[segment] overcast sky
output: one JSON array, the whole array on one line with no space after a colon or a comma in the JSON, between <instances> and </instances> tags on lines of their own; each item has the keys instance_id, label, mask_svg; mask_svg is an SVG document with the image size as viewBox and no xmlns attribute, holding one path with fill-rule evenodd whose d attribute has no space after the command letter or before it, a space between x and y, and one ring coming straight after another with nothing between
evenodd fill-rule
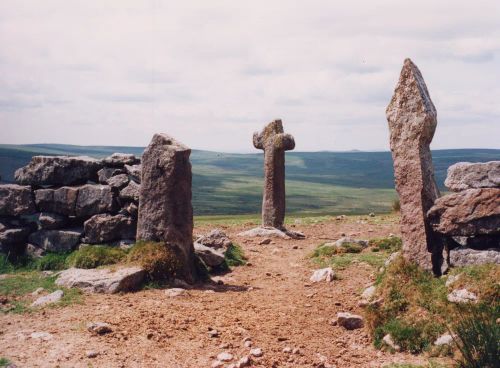
<instances>
[{"instance_id":1,"label":"overcast sky","mask_svg":"<svg viewBox=\"0 0 500 368\"><path fill-rule=\"evenodd\" d=\"M438 125L432 148L500 148L500 0L476 1L438 0L427 1L379 0L365 1L265 0L239 1L135 0L59 0L0 0L0 143L57 143L91 145L147 145L154 132L168 133L193 148L233 152L254 152L250 136L274 118L282 118L286 131L295 136L297 150L388 150L388 132L385 111L397 81L404 58L410 57L420 68L438 112Z\"/></svg>"}]
</instances>

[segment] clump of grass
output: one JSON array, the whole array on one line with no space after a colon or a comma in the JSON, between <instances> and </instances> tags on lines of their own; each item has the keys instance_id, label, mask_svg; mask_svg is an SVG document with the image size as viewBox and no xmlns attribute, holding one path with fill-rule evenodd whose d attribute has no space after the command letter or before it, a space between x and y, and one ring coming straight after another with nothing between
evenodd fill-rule
<instances>
[{"instance_id":1,"label":"clump of grass","mask_svg":"<svg viewBox=\"0 0 500 368\"><path fill-rule=\"evenodd\" d=\"M12 272L14 268L12 264L9 260L6 254L0 253L0 274L12 273L10 272Z\"/></svg>"},{"instance_id":2,"label":"clump of grass","mask_svg":"<svg viewBox=\"0 0 500 368\"><path fill-rule=\"evenodd\" d=\"M246 264L246 258L244 254L243 249L238 244L234 243L232 243L227 249L224 255L226 265L230 267L234 267L244 265Z\"/></svg>"},{"instance_id":3,"label":"clump of grass","mask_svg":"<svg viewBox=\"0 0 500 368\"><path fill-rule=\"evenodd\" d=\"M62 270L68 267L66 263L69 253L47 253L42 257L32 261L30 266L30 268L42 271L49 270L55 270L53 271Z\"/></svg>"},{"instance_id":4,"label":"clump of grass","mask_svg":"<svg viewBox=\"0 0 500 368\"><path fill-rule=\"evenodd\" d=\"M495 264L486 264L484 265L470 266L459 268L452 270L452 274L460 274L459 279L453 283L453 288L456 289L466 288L470 291L478 295L479 299L486 303L499 303L500 297L500 283L494 281L496 280L500 280L500 267Z\"/></svg>"},{"instance_id":5,"label":"clump of grass","mask_svg":"<svg viewBox=\"0 0 500 368\"><path fill-rule=\"evenodd\" d=\"M381 251L381 250L385 251L394 252L399 251L402 247L402 239L399 237L394 237L377 238L371 239L370 238L369 245L371 247L372 251Z\"/></svg>"},{"instance_id":6,"label":"clump of grass","mask_svg":"<svg viewBox=\"0 0 500 368\"><path fill-rule=\"evenodd\" d=\"M378 281L378 295L383 298L383 303L369 306L367 310L367 319L368 325L373 334L375 346L379 348L383 346L382 338L387 334L391 335L395 343L404 350L414 353L419 353L428 349L439 335L446 331L450 308L446 299L447 291L443 279L435 278L432 274L421 269L417 266L404 260L404 257L398 257L387 269Z\"/></svg>"},{"instance_id":7,"label":"clump of grass","mask_svg":"<svg viewBox=\"0 0 500 368\"><path fill-rule=\"evenodd\" d=\"M66 262L68 266L88 269L106 265L116 264L125 259L127 255L126 251L120 248L96 245L94 246L86 246L70 254L67 258Z\"/></svg>"},{"instance_id":8,"label":"clump of grass","mask_svg":"<svg viewBox=\"0 0 500 368\"><path fill-rule=\"evenodd\" d=\"M137 263L146 271L150 280L154 282L162 282L174 279L181 268L178 258L173 249L160 242L140 241L135 244L130 250L127 258L128 262Z\"/></svg>"},{"instance_id":9,"label":"clump of grass","mask_svg":"<svg viewBox=\"0 0 500 368\"><path fill-rule=\"evenodd\" d=\"M458 363L458 368L497 368L500 364L500 324L497 322L500 317L500 307L497 301L496 306L489 303L484 303L474 306L467 306L460 311L458 321L454 326L454 330L456 334L454 340L458 348L461 353L461 357Z\"/></svg>"},{"instance_id":10,"label":"clump of grass","mask_svg":"<svg viewBox=\"0 0 500 368\"><path fill-rule=\"evenodd\" d=\"M417 365L406 363L401 363L403 364L394 363L383 367L386 368L446 368L447 366L431 361L428 364L424 365Z\"/></svg>"},{"instance_id":11,"label":"clump of grass","mask_svg":"<svg viewBox=\"0 0 500 368\"><path fill-rule=\"evenodd\" d=\"M336 269L344 269L354 262L365 262L377 268L383 265L386 258L386 254L378 254L363 252L364 247L356 243L345 243L341 246L330 246L322 244L315 249L310 255L312 262L322 267L330 266Z\"/></svg>"},{"instance_id":12,"label":"clump of grass","mask_svg":"<svg viewBox=\"0 0 500 368\"><path fill-rule=\"evenodd\" d=\"M68 289L59 287L55 283L56 276L50 276L46 277L35 271L18 273L0 281L0 295L7 297L8 301L7 308L0 309L1 312L8 313L18 313L16 314L31 312L32 310L29 306L31 303L31 298L26 297L37 289L42 288L49 293L59 289L64 290L64 297L57 303L52 306L68 305L77 302L81 302L81 292L77 289Z\"/></svg>"}]
</instances>

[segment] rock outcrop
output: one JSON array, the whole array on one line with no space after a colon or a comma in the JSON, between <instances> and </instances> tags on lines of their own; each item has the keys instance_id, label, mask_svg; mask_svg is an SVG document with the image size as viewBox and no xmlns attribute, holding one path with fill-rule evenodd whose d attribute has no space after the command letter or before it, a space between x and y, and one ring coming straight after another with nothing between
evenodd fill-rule
<instances>
[{"instance_id":1,"label":"rock outcrop","mask_svg":"<svg viewBox=\"0 0 500 368\"><path fill-rule=\"evenodd\" d=\"M189 282L193 282L195 278L193 235L193 211L191 202L192 196L191 188L192 180L191 165L189 159L191 150L187 147L166 134L155 134L151 142L144 152L142 158L142 173L139 206L137 233L137 239L162 242L174 252L180 265L179 276Z\"/></svg>"},{"instance_id":2,"label":"rock outcrop","mask_svg":"<svg viewBox=\"0 0 500 368\"><path fill-rule=\"evenodd\" d=\"M450 194L437 199L427 215L434 230L442 234L450 236L463 236L486 235L500 234L500 188L482 188L480 189L469 189L459 192Z\"/></svg>"},{"instance_id":3,"label":"rock outcrop","mask_svg":"<svg viewBox=\"0 0 500 368\"><path fill-rule=\"evenodd\" d=\"M30 187L12 184L7 184L5 185L0 185L0 216L17 216L35 213L35 205L33 195Z\"/></svg>"},{"instance_id":4,"label":"rock outcrop","mask_svg":"<svg viewBox=\"0 0 500 368\"><path fill-rule=\"evenodd\" d=\"M46 251L55 252L65 252L73 250L80 242L83 233L81 229L67 229L63 230L40 230L33 233L29 236L29 242Z\"/></svg>"},{"instance_id":5,"label":"rock outcrop","mask_svg":"<svg viewBox=\"0 0 500 368\"><path fill-rule=\"evenodd\" d=\"M135 241L135 233L140 186L135 178L140 167L139 160L134 155L124 154L114 154L103 161L86 157L48 156L35 156L27 166L16 171L17 181L30 185L0 185L0 251L19 254L26 252L39 257L45 251L66 251L76 248L83 237L93 243ZM90 234L81 234L85 222L89 222L85 228ZM128 173L127 167L135 168L134 175Z\"/></svg>"},{"instance_id":6,"label":"rock outcrop","mask_svg":"<svg viewBox=\"0 0 500 368\"><path fill-rule=\"evenodd\" d=\"M450 262L451 266L458 267L463 267L472 265L493 264L500 264L500 249L477 250L465 247L458 247L450 250Z\"/></svg>"},{"instance_id":7,"label":"rock outcrop","mask_svg":"<svg viewBox=\"0 0 500 368\"><path fill-rule=\"evenodd\" d=\"M103 244L121 239L132 239L135 237L136 229L136 222L130 217L122 215L99 214L93 216L84 223L85 243L94 244Z\"/></svg>"},{"instance_id":8,"label":"rock outcrop","mask_svg":"<svg viewBox=\"0 0 500 368\"><path fill-rule=\"evenodd\" d=\"M468 189L483 188L500 188L500 161L492 161L481 163L459 162L449 167L446 180L444 185L452 191L457 192Z\"/></svg>"},{"instance_id":9,"label":"rock outcrop","mask_svg":"<svg viewBox=\"0 0 500 368\"><path fill-rule=\"evenodd\" d=\"M102 166L101 161L85 156L76 157L64 156L34 156L28 165L15 171L15 178L18 183L26 185L66 185L83 184L90 180L97 181L97 172Z\"/></svg>"},{"instance_id":10,"label":"rock outcrop","mask_svg":"<svg viewBox=\"0 0 500 368\"><path fill-rule=\"evenodd\" d=\"M394 165L396 189L399 195L401 207L401 228L403 243L403 253L406 258L416 263L427 270L432 270L437 274L441 274L442 258L442 241L433 231L425 215L439 196L439 191L435 181L430 146L437 124L437 114L420 71L410 59L406 59L403 67L392 99L386 110L386 114L390 131L390 144Z\"/></svg>"},{"instance_id":11,"label":"rock outcrop","mask_svg":"<svg viewBox=\"0 0 500 368\"><path fill-rule=\"evenodd\" d=\"M137 290L141 285L145 276L145 271L138 267L132 267L128 268L122 268L114 270L106 269L83 269L71 268L61 272L55 282L59 286L70 288L78 288L90 293L104 293L111 294L121 292Z\"/></svg>"}]
</instances>

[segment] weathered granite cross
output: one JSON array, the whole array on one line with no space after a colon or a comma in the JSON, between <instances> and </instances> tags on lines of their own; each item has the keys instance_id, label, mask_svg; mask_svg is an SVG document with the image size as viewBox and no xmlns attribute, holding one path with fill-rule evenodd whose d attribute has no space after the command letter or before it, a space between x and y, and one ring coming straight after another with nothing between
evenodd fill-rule
<instances>
[{"instance_id":1,"label":"weathered granite cross","mask_svg":"<svg viewBox=\"0 0 500 368\"><path fill-rule=\"evenodd\" d=\"M265 127L260 133L256 132L253 137L253 143L255 148L264 150L264 187L262 209L262 222L264 227L271 227L279 229L284 229L285 206L285 150L294 150L295 144L293 136L289 134L285 134L281 120L274 120Z\"/></svg>"}]
</instances>

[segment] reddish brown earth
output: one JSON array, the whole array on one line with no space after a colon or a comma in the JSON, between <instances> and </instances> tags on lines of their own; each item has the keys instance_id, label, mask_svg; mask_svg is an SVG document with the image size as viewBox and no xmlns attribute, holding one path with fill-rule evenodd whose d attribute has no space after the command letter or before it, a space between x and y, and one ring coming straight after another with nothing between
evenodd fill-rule
<instances>
[{"instance_id":1,"label":"reddish brown earth","mask_svg":"<svg viewBox=\"0 0 500 368\"><path fill-rule=\"evenodd\" d=\"M309 279L315 266L307 257L317 245L329 239L338 239L342 232L362 239L397 233L398 226L392 221L376 221L380 223L357 224L353 221L332 221L323 223L295 226L295 230L302 230L308 237L304 240L275 240L269 245L258 245L259 239L240 239L236 235L244 226L224 227L226 232L243 247L251 265L238 267L222 277L224 284L215 292L208 292L201 287L190 291L188 296L168 297L163 290L149 290L120 295L86 295L83 303L57 308L49 308L26 315L0 314L0 356L7 357L20 367L210 367L218 353L228 351L237 359L250 353L243 343L244 338L250 337L254 347L262 347L263 357L253 359L252 367L318 367L323 355L329 364L336 367L380 367L393 362L424 363L425 358L401 353L393 354L376 350L366 328L351 331L329 324L339 311L347 311L364 314L358 304L360 292L374 280L374 268L368 264L356 263L339 272L340 279L329 283L310 284ZM104 336L93 336L85 327L88 322L107 322L114 331ZM30 338L31 332L49 332L53 337L46 341ZM298 354L283 353L284 347L299 348ZM209 337L208 328L218 329L220 337ZM195 233L204 233L213 227L205 226L195 228ZM86 351L97 351L97 357L87 358Z\"/></svg>"}]
</instances>

